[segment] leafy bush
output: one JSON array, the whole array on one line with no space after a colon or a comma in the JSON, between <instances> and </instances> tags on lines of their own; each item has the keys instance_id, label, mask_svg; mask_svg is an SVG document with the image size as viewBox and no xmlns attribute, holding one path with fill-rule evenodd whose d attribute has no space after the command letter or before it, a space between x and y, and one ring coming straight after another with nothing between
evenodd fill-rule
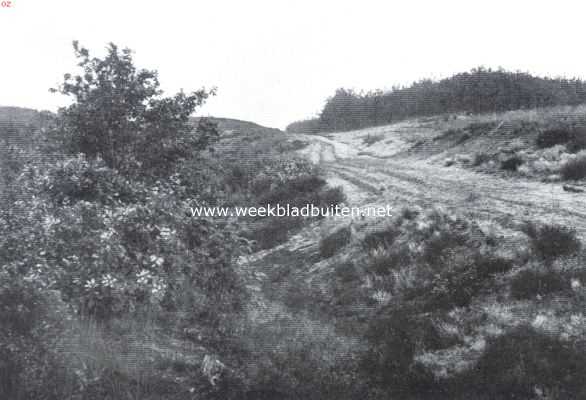
<instances>
[{"instance_id":1,"label":"leafy bush","mask_svg":"<svg viewBox=\"0 0 586 400\"><path fill-rule=\"evenodd\" d=\"M101 157L108 166L123 172L150 173L159 176L168 176L178 162L207 147L217 135L216 127L204 119L194 132L188 118L214 91L199 90L189 94L181 92L172 97L163 97L156 71L135 68L130 48L121 50L112 43L107 47L107 55L102 59L90 56L89 51L74 41L74 52L81 70L79 75L65 74L63 84L53 91L73 98L73 104L58 111L60 122L52 134L72 154L82 153L91 159Z\"/></svg>"},{"instance_id":2,"label":"leafy bush","mask_svg":"<svg viewBox=\"0 0 586 400\"><path fill-rule=\"evenodd\" d=\"M79 201L92 201L107 204L112 204L117 201L123 201L128 202L136 199L139 194L140 184L135 184L134 189L128 180L116 173L116 171L106 166L102 159L88 160L83 154L79 154L75 157L69 158L50 167L46 174L47 178L44 182L43 191L49 195L55 205L74 204Z\"/></svg>"},{"instance_id":3,"label":"leafy bush","mask_svg":"<svg viewBox=\"0 0 586 400\"><path fill-rule=\"evenodd\" d=\"M515 155L501 162L501 169L509 171L517 171L518 167L522 165L524 162L522 158L516 155Z\"/></svg>"},{"instance_id":4,"label":"leafy bush","mask_svg":"<svg viewBox=\"0 0 586 400\"><path fill-rule=\"evenodd\" d=\"M512 279L511 284L511 295L516 299L531 299L538 295L545 295L556 292L568 290L570 287L570 282L559 273L555 271L551 271L543 272L531 270L526 270L521 272Z\"/></svg>"},{"instance_id":5,"label":"leafy bush","mask_svg":"<svg viewBox=\"0 0 586 400\"><path fill-rule=\"evenodd\" d=\"M553 224L549 224L538 226L532 223L525 223L524 230L530 239L531 245L534 252L538 257L546 261L551 261L556 258L563 256L568 256L577 253L581 247L581 243L577 236L577 232L573 229Z\"/></svg>"},{"instance_id":6,"label":"leafy bush","mask_svg":"<svg viewBox=\"0 0 586 400\"><path fill-rule=\"evenodd\" d=\"M485 351L475 367L468 373L463 381L476 395L468 398L484 398L498 400L513 399L536 399L536 389L542 391L544 398L576 400L583 398L586 393L586 384L583 378L586 374L586 355L580 346L559 341L554 336L538 332L528 326L521 326L513 331L493 339L489 340Z\"/></svg>"},{"instance_id":7,"label":"leafy bush","mask_svg":"<svg viewBox=\"0 0 586 400\"><path fill-rule=\"evenodd\" d=\"M36 280L34 274L20 274L25 270L13 264L0 267L0 398L12 399L45 398L52 395L60 399L60 382L56 381L61 367L60 353L54 349L54 338L62 334L64 321L71 316L60 302L59 295L46 290L42 283Z\"/></svg>"},{"instance_id":8,"label":"leafy bush","mask_svg":"<svg viewBox=\"0 0 586 400\"><path fill-rule=\"evenodd\" d=\"M564 180L578 180L586 178L586 155L582 155L574 159L569 160L562 166L560 171L561 175Z\"/></svg>"},{"instance_id":9,"label":"leafy bush","mask_svg":"<svg viewBox=\"0 0 586 400\"><path fill-rule=\"evenodd\" d=\"M350 242L351 238L351 231L349 227L345 227L340 229L321 239L319 244L319 248L320 254L322 258L327 258L331 257L344 247Z\"/></svg>"}]
</instances>

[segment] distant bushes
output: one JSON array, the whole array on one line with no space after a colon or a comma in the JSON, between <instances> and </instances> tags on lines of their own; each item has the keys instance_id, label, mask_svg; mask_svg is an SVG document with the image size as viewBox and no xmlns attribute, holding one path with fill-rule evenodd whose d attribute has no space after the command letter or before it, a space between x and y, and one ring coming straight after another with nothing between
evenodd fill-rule
<instances>
[{"instance_id":1,"label":"distant bushes","mask_svg":"<svg viewBox=\"0 0 586 400\"><path fill-rule=\"evenodd\" d=\"M408 118L442 114L467 112L474 113L493 112L560 105L572 105L584 103L586 99L586 83L580 80L556 79L544 79L525 73L486 69L481 67L468 72L457 74L451 77L437 81L427 79L416 82L408 87L398 88L388 91L357 92L343 88L339 89L327 100L319 118L319 129L324 132L335 131L345 131L390 123ZM482 133L490 130L482 127ZM475 136L472 132L469 137Z\"/></svg>"},{"instance_id":2,"label":"distant bushes","mask_svg":"<svg viewBox=\"0 0 586 400\"><path fill-rule=\"evenodd\" d=\"M570 286L569 281L562 276L558 271L549 271L545 272L530 270L525 270L516 275L511 282L511 293L512 297L519 300L522 299L530 299L534 298L538 295L546 295L552 293L568 290Z\"/></svg>"},{"instance_id":3,"label":"distant bushes","mask_svg":"<svg viewBox=\"0 0 586 400\"><path fill-rule=\"evenodd\" d=\"M531 246L535 254L541 259L547 261L551 261L556 258L564 256L568 256L577 253L581 247L581 243L577 236L577 232L573 229L558 225L552 224L546 224L541 226L528 222L523 229L530 239Z\"/></svg>"},{"instance_id":4,"label":"distant bushes","mask_svg":"<svg viewBox=\"0 0 586 400\"><path fill-rule=\"evenodd\" d=\"M568 161L562 166L560 171L561 175L564 180L578 180L586 178L586 154L582 154L576 158Z\"/></svg>"},{"instance_id":5,"label":"distant bushes","mask_svg":"<svg viewBox=\"0 0 586 400\"><path fill-rule=\"evenodd\" d=\"M320 240L319 247L320 254L322 258L327 258L331 257L335 254L341 249L345 247L351 240L351 231L349 227L345 227L340 229L339 229L327 236Z\"/></svg>"}]
</instances>

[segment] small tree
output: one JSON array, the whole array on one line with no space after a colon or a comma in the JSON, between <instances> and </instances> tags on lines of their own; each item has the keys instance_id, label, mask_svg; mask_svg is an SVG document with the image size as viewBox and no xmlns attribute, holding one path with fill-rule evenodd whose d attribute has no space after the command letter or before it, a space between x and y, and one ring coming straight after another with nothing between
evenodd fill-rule
<instances>
[{"instance_id":1,"label":"small tree","mask_svg":"<svg viewBox=\"0 0 586 400\"><path fill-rule=\"evenodd\" d=\"M50 91L73 97L73 104L60 110L56 132L68 151L74 153L83 153L90 158L101 157L111 167L127 173L138 169L142 172L150 171L160 175L168 172L176 161L206 147L212 137L217 135L216 128L208 123L202 123L196 131L189 122L189 118L196 108L202 105L208 97L215 94L215 89L207 91L203 88L189 94L181 92L172 97L163 97L156 71L135 68L130 48L121 50L112 42L107 48L107 54L104 58L90 57L89 51L76 41L72 44L82 72L78 75L65 74L63 84Z\"/></svg>"}]
</instances>

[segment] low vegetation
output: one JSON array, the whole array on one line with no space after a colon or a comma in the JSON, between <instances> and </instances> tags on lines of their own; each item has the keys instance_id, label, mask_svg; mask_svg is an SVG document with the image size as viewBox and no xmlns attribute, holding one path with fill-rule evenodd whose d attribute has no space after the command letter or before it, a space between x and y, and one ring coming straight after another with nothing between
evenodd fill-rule
<instances>
[{"instance_id":1,"label":"low vegetation","mask_svg":"<svg viewBox=\"0 0 586 400\"><path fill-rule=\"evenodd\" d=\"M586 372L586 353L575 344L561 341L544 332L540 332L528 326L522 326L512 330L508 333L490 340L482 356L474 368L467 376L470 387L469 395L474 394L474 398L483 399L537 398L572 399L581 399L586 393L586 387L580 377Z\"/></svg>"},{"instance_id":2,"label":"low vegetation","mask_svg":"<svg viewBox=\"0 0 586 400\"><path fill-rule=\"evenodd\" d=\"M570 228L554 224L549 224L537 226L533 223L529 222L524 225L524 231L530 239L531 245L535 254L541 259L550 262L556 258L576 254L581 248L581 243L575 230Z\"/></svg>"}]
</instances>

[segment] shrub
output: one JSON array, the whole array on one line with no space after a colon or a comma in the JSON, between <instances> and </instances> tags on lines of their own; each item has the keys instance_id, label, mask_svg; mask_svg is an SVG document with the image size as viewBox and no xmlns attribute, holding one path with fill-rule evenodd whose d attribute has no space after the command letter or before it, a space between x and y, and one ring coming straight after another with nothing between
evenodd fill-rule
<instances>
[{"instance_id":1,"label":"shrub","mask_svg":"<svg viewBox=\"0 0 586 400\"><path fill-rule=\"evenodd\" d=\"M536 144L538 148L547 148L552 147L559 144L564 144L572 139L573 135L570 129L564 128L557 128L555 129L551 129L545 130L539 133L536 139Z\"/></svg>"},{"instance_id":2,"label":"shrub","mask_svg":"<svg viewBox=\"0 0 586 400\"><path fill-rule=\"evenodd\" d=\"M146 171L159 176L167 176L176 162L208 147L209 142L218 135L215 125L202 118L195 132L188 118L214 91L199 90L189 94L181 92L171 97L163 97L156 71L135 68L131 49L119 50L116 45L110 44L107 49L107 55L103 58L90 57L89 51L74 41L74 52L81 70L79 75L65 74L63 84L53 91L73 98L73 104L60 110L58 129L51 133L62 141L65 148L74 154L83 153L90 158L101 157L109 167L122 171L137 171L142 174Z\"/></svg>"},{"instance_id":3,"label":"shrub","mask_svg":"<svg viewBox=\"0 0 586 400\"><path fill-rule=\"evenodd\" d=\"M450 255L450 253L455 249L468 244L469 237L467 232L456 229L456 227L446 227L436 226L432 235L425 240L422 257L423 261L431 265L439 266L443 265L442 261L445 255Z\"/></svg>"},{"instance_id":4,"label":"shrub","mask_svg":"<svg viewBox=\"0 0 586 400\"><path fill-rule=\"evenodd\" d=\"M573 137L567 145L568 150L572 152L577 152L586 149L586 128L581 128L575 130Z\"/></svg>"},{"instance_id":5,"label":"shrub","mask_svg":"<svg viewBox=\"0 0 586 400\"><path fill-rule=\"evenodd\" d=\"M59 294L51 295L33 275L22 276L14 265L4 265L0 270L0 398L12 399L49 398L53 395L57 398L65 398L60 393L59 382L54 381L59 371L58 352L53 350L53 338L60 336L63 329L62 324L69 316L64 306L60 315L55 304L59 302Z\"/></svg>"},{"instance_id":6,"label":"shrub","mask_svg":"<svg viewBox=\"0 0 586 400\"><path fill-rule=\"evenodd\" d=\"M516 155L504 160L501 164L501 168L502 170L513 171L517 171L518 167L522 165L524 161L521 157L520 157Z\"/></svg>"},{"instance_id":7,"label":"shrub","mask_svg":"<svg viewBox=\"0 0 586 400\"><path fill-rule=\"evenodd\" d=\"M583 398L586 393L586 384L583 378L586 374L586 355L583 349L570 343L561 342L551 335L537 332L532 327L522 326L513 331L496 338L489 340L485 351L475 367L466 374L465 382L471 386L471 390L484 398L495 400L516 399L536 399L536 389L542 390L545 398L576 400ZM468 398L479 398L472 396Z\"/></svg>"},{"instance_id":8,"label":"shrub","mask_svg":"<svg viewBox=\"0 0 586 400\"><path fill-rule=\"evenodd\" d=\"M523 229L530 239L531 245L534 252L538 257L549 262L558 257L571 255L577 253L581 247L581 243L577 236L577 232L573 229L553 224L548 224L538 227L532 223L527 223Z\"/></svg>"},{"instance_id":9,"label":"shrub","mask_svg":"<svg viewBox=\"0 0 586 400\"><path fill-rule=\"evenodd\" d=\"M562 166L560 171L561 175L564 180L578 180L586 178L586 155L583 155L568 161Z\"/></svg>"},{"instance_id":10,"label":"shrub","mask_svg":"<svg viewBox=\"0 0 586 400\"><path fill-rule=\"evenodd\" d=\"M567 290L570 288L570 282L557 272L555 271L551 271L543 272L531 270L526 270L521 272L512 279L511 284L511 293L512 297L518 300L523 299L531 299L538 295L545 295L556 292Z\"/></svg>"},{"instance_id":11,"label":"shrub","mask_svg":"<svg viewBox=\"0 0 586 400\"><path fill-rule=\"evenodd\" d=\"M331 257L344 247L350 242L351 238L351 231L349 227L344 227L334 232L320 240L319 247L320 254L322 258L327 258Z\"/></svg>"},{"instance_id":12,"label":"shrub","mask_svg":"<svg viewBox=\"0 0 586 400\"><path fill-rule=\"evenodd\" d=\"M433 280L429 289L429 293L426 295L427 299L426 305L428 310L434 310L441 309L448 310L457 307L464 307L468 306L484 285L487 276L472 264L465 263L462 265L457 265L438 275Z\"/></svg>"}]
</instances>

